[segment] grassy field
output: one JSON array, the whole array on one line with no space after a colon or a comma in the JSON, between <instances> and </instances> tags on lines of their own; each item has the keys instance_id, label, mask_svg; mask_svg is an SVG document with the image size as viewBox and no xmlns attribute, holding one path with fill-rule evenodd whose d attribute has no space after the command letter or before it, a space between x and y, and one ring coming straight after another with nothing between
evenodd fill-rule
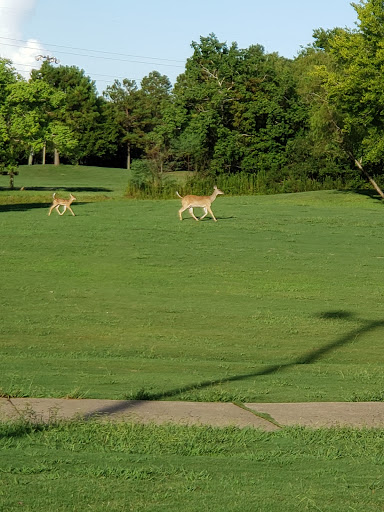
<instances>
[{"instance_id":1,"label":"grassy field","mask_svg":"<svg viewBox=\"0 0 384 512\"><path fill-rule=\"evenodd\" d=\"M97 201L114 198L122 198L130 175L129 171L124 169L78 166L68 166L62 165L58 167L51 165L39 165L29 166L25 165L18 168L19 175L15 176L14 189L11 194L9 190L9 176L0 176L0 204L30 204L36 202L36 207L49 206L52 200L52 192L61 192L63 196L68 195L71 191L75 196L79 195L82 202Z\"/></svg>"},{"instance_id":2,"label":"grassy field","mask_svg":"<svg viewBox=\"0 0 384 512\"><path fill-rule=\"evenodd\" d=\"M68 174L68 188L78 196L73 206L76 215L47 216L50 194L56 183L51 171L22 170L18 181L40 187L44 190L0 191L1 258L2 262L0 386L4 395L27 396L134 398L223 401L276 401L383 400L384 378L382 371L382 340L384 331L382 271L384 259L383 204L369 196L342 192L322 192L272 196L219 197L212 207L219 222L207 218L199 224L187 216L181 223L176 216L180 201L123 201L124 170L114 170L116 177L99 171L85 179L85 172L59 167L59 174ZM108 188L113 200L92 202L92 193L99 197L99 188ZM38 193L47 199L28 203Z\"/></svg>"},{"instance_id":3,"label":"grassy field","mask_svg":"<svg viewBox=\"0 0 384 512\"><path fill-rule=\"evenodd\" d=\"M0 340L0 385L2 396L85 397L264 402L384 400L381 345L384 331L382 269L384 258L383 206L376 198L356 193L322 192L275 196L219 197L212 207L218 221L177 220L178 201L131 201L123 199L128 171L82 168L22 167L14 185L27 187L23 192L0 189L0 213L2 277ZM254 430L75 422L40 425L22 421L0 424L0 511L172 511L198 512L277 511L378 511L384 508L383 463L383 430L285 428L271 434ZM54 190L78 197L73 206L76 215L46 215Z\"/></svg>"},{"instance_id":4,"label":"grassy field","mask_svg":"<svg viewBox=\"0 0 384 512\"><path fill-rule=\"evenodd\" d=\"M20 510L32 512L49 511L122 511L153 512L157 511L262 512L333 511L342 512L353 511L376 512L384 508L384 487L382 477L384 431L368 430L333 429L313 431L307 429L291 428L271 433L250 429L163 426L159 427L128 424L103 424L91 422L87 423L65 423L48 426L34 426L26 424L0 425L0 510L6 512Z\"/></svg>"}]
</instances>

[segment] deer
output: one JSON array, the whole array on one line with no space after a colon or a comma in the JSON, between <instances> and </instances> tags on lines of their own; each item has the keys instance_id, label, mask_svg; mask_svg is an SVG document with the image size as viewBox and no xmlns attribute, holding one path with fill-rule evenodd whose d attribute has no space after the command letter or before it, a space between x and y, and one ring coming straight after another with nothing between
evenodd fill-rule
<instances>
[{"instance_id":1,"label":"deer","mask_svg":"<svg viewBox=\"0 0 384 512\"><path fill-rule=\"evenodd\" d=\"M216 223L217 221L212 211L211 206L212 203L216 198L218 194L225 194L215 186L212 195L208 196L201 196L191 195L181 196L177 191L176 193L182 202L182 207L179 209L178 214L181 221L182 219L182 214L187 208L190 214L196 221L204 219L208 212ZM193 207L199 207L204 209L204 215L198 219L194 214Z\"/></svg>"},{"instance_id":2,"label":"deer","mask_svg":"<svg viewBox=\"0 0 384 512\"><path fill-rule=\"evenodd\" d=\"M54 208L55 208L59 215L63 215L67 209L68 208L74 217L75 215L70 205L71 205L73 201L76 201L76 199L71 193L69 199L57 198L56 197L56 193L54 193L53 196L53 202L49 210L48 216L49 214L49 217L51 213ZM63 206L64 208L62 212L60 212L60 206Z\"/></svg>"}]
</instances>

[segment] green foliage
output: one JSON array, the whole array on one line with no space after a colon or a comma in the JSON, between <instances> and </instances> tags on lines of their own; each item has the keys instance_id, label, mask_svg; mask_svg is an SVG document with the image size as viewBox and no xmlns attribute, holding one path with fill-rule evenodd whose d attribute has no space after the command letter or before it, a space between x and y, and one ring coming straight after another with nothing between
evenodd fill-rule
<instances>
[{"instance_id":1,"label":"green foliage","mask_svg":"<svg viewBox=\"0 0 384 512\"><path fill-rule=\"evenodd\" d=\"M173 147L180 148L194 135L193 155L199 155L198 163L200 171L210 171L217 174L243 171L256 173L261 170L268 172L282 168L287 162L286 147L288 141L294 137L298 129L305 122L306 110L298 96L290 62L275 55L266 55L262 46L253 46L246 50L240 50L234 42L229 48L225 43L220 43L213 33L209 37L200 39L200 44L193 43L194 54L187 62L185 73L179 77L174 90L174 109L184 114L178 117L183 121L178 133L174 132L174 139L181 139L181 143L173 142ZM184 151L188 167L190 169L190 157L188 151ZM179 150L178 159L183 154Z\"/></svg>"},{"instance_id":2,"label":"green foliage","mask_svg":"<svg viewBox=\"0 0 384 512\"><path fill-rule=\"evenodd\" d=\"M314 105L313 126L321 137L335 142L354 161L362 162L372 170L381 169L384 158L384 149L382 134L384 128L382 116L383 103L381 70L383 66L382 35L383 30L381 21L384 17L384 7L381 1L370 0L353 4L359 19L357 30L339 29L333 31L318 33L319 41L318 46L325 48L333 60L315 67L312 73L315 79L319 81L320 89L312 97Z\"/></svg>"},{"instance_id":3,"label":"green foliage","mask_svg":"<svg viewBox=\"0 0 384 512\"><path fill-rule=\"evenodd\" d=\"M106 109L117 128L117 143L126 145L128 154L127 161L127 169L131 164L131 153L138 157L143 153L156 164L156 157L153 157L153 153L159 153L162 149L162 130L155 131L161 123L162 110L169 97L171 85L167 77L156 72L152 72L148 76L143 78L140 91L135 81L124 79L121 84L117 79L114 84L106 89L103 96L107 99Z\"/></svg>"},{"instance_id":4,"label":"green foliage","mask_svg":"<svg viewBox=\"0 0 384 512\"><path fill-rule=\"evenodd\" d=\"M242 50L236 43L221 42L213 33L192 44L192 55L187 59L185 70L178 78L173 89L168 78L155 70L142 79L140 87L131 79L116 80L100 98L91 79L75 66L55 66L45 61L28 82L21 80L7 60L0 61L0 159L5 164L17 164L33 153L38 156L44 146L50 154L56 148L66 162L104 164L130 168L132 160L145 159L151 176L141 181L138 173L128 192L130 196L141 196L143 192L134 188L138 183L153 197L165 197L171 188L163 180L164 174L173 171L186 171L218 179L222 174L235 184L234 174L254 175L248 180L263 182L258 191L301 190L328 187L333 182L339 187L358 179L351 169L356 164L381 194L371 175L381 176L384 161L382 73L383 63L382 37L383 3L378 0L367 0L352 4L358 16L357 28L315 29L313 43L292 60L268 53L258 43Z\"/></svg>"},{"instance_id":5,"label":"green foliage","mask_svg":"<svg viewBox=\"0 0 384 512\"><path fill-rule=\"evenodd\" d=\"M130 181L132 185L138 188L142 187L142 186L152 182L152 175L148 161L144 160L135 160L131 166L131 177Z\"/></svg>"},{"instance_id":6,"label":"green foliage","mask_svg":"<svg viewBox=\"0 0 384 512\"><path fill-rule=\"evenodd\" d=\"M51 130L53 144L60 153L73 163L83 160L90 154L97 154L101 152L101 145L98 139L102 138L102 128L98 122L101 106L101 101L98 97L95 85L83 71L74 66L54 66L45 60L39 70L32 71L31 77L31 83L46 84L53 88L64 97L62 109L52 109L51 118L55 125ZM65 143L65 138L72 140ZM59 124L61 128L58 130Z\"/></svg>"}]
</instances>

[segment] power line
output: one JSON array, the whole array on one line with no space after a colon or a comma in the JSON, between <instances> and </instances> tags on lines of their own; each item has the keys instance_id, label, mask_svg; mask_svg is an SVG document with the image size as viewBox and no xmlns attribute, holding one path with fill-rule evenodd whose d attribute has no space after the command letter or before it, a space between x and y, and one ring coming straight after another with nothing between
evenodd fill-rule
<instances>
[{"instance_id":1,"label":"power line","mask_svg":"<svg viewBox=\"0 0 384 512\"><path fill-rule=\"evenodd\" d=\"M97 81L101 81L108 82L112 81L116 79L120 79L122 80L128 77L110 75L106 74L92 73L92 77L97 76L111 78L111 80L107 80L97 79ZM12 64L16 66L23 66L31 69L39 70L34 65L22 63L17 63L13 62ZM25 73L29 70L23 70L15 68L12 68L16 71L21 73ZM128 78L130 80L139 81L142 79L134 78Z\"/></svg>"},{"instance_id":2,"label":"power line","mask_svg":"<svg viewBox=\"0 0 384 512\"><path fill-rule=\"evenodd\" d=\"M126 59L110 58L111 57L94 56L90 55L67 52L55 50L56 53L62 53L62 54L78 56L91 58L107 60L125 62L144 64L150 64L155 66L159 66L174 67L182 68L185 66L181 66L172 64L167 64L156 62L146 62ZM6 43L1 43L2 45L7 46L26 49L33 49L41 51L41 48L34 47L28 46L28 47Z\"/></svg>"},{"instance_id":3,"label":"power line","mask_svg":"<svg viewBox=\"0 0 384 512\"><path fill-rule=\"evenodd\" d=\"M168 59L155 57L139 56L128 54L112 52L103 51L99 50L88 49L66 46L47 43L40 42L38 43L46 47L65 48L65 49L81 51L98 53L108 55L113 55L123 57L128 57L138 59L149 59L167 62L175 62L184 63L184 61L172 59ZM75 53L56 50L57 53L62 53L70 55L83 56L94 58L98 58L106 60L114 60L126 62L134 62L146 64L151 64L167 66L180 67L185 67L174 64L170 64L147 62L133 61L126 59L122 59L111 57L105 57L96 55L82 54ZM8 43L0 43L4 45L21 48L41 50L41 48L39 47L16 45ZM3 37L0 37L0 40L5 40L17 42L28 43L28 41Z\"/></svg>"},{"instance_id":4,"label":"power line","mask_svg":"<svg viewBox=\"0 0 384 512\"><path fill-rule=\"evenodd\" d=\"M110 78L110 80L107 80L100 78L95 79L94 81L100 82L104 82L109 83L114 81L115 80L122 80L126 79L135 81L136 82L140 82L142 78L131 78L120 76L108 75L106 74L92 73L92 77L88 77L90 78L95 77L103 77ZM23 66L29 68L30 68L30 70L34 69L38 71L38 68L36 68L32 65L30 64L18 63L12 63L16 66ZM25 69L19 69L15 67L13 69L17 72L21 73L25 73L29 71Z\"/></svg>"}]
</instances>

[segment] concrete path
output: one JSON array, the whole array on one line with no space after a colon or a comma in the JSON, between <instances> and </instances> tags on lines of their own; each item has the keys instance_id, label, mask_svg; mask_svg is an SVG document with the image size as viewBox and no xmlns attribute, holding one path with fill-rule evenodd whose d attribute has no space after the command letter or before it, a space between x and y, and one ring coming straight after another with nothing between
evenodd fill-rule
<instances>
[{"instance_id":1,"label":"concrete path","mask_svg":"<svg viewBox=\"0 0 384 512\"><path fill-rule=\"evenodd\" d=\"M83 399L79 400L66 399L0 398L0 422L21 417L36 421L46 422L51 420L80 418L85 419L97 418L101 420L124 421L161 424L174 423L185 425L236 426L240 428L252 427L270 431L286 426L300 425L314 428L340 426L384 428L384 403L380 402L350 403L332 402L306 403L253 403L245 404L166 401L128 401Z\"/></svg>"}]
</instances>

